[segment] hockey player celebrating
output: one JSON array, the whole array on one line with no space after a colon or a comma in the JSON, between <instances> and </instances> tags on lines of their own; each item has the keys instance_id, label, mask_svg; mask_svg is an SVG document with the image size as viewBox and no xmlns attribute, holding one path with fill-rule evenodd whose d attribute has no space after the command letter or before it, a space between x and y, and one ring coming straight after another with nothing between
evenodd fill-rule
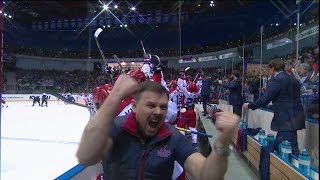
<instances>
[{"instance_id":1,"label":"hockey player celebrating","mask_svg":"<svg viewBox=\"0 0 320 180\"><path fill-rule=\"evenodd\" d=\"M179 100L180 102L179 98L180 100L179 92L177 88L177 81L175 80L171 80L170 84L169 85L169 100L173 102L177 105L178 108L179 106Z\"/></svg>"},{"instance_id":2,"label":"hockey player celebrating","mask_svg":"<svg viewBox=\"0 0 320 180\"><path fill-rule=\"evenodd\" d=\"M179 117L178 118L177 127L181 128L185 128L187 127L191 130L197 132L196 127L196 114L194 110L194 105L197 101L200 95L201 89L195 84L197 83L191 82L193 83L189 83L187 87L180 86L179 88L182 92L185 98L184 97L184 102L181 103L183 107L180 111ZM196 145L197 147L197 134L192 134L192 141L195 147ZM186 134L182 131L179 131L183 134Z\"/></svg>"},{"instance_id":3,"label":"hockey player celebrating","mask_svg":"<svg viewBox=\"0 0 320 180\"><path fill-rule=\"evenodd\" d=\"M144 54L143 61L143 66L141 68L142 72L144 73L146 78L148 79L152 79L153 77L152 67L151 58L151 54Z\"/></svg>"},{"instance_id":4,"label":"hockey player celebrating","mask_svg":"<svg viewBox=\"0 0 320 180\"><path fill-rule=\"evenodd\" d=\"M42 97L41 98L41 105L43 108L44 103L47 108L48 106L48 101L49 97L50 96L46 95L46 93L43 93Z\"/></svg>"},{"instance_id":5,"label":"hockey player celebrating","mask_svg":"<svg viewBox=\"0 0 320 180\"><path fill-rule=\"evenodd\" d=\"M196 80L196 84L200 89L202 86L202 82L204 74L204 73L200 68L198 71L198 76L195 78L197 78Z\"/></svg>"},{"instance_id":6,"label":"hockey player celebrating","mask_svg":"<svg viewBox=\"0 0 320 180\"><path fill-rule=\"evenodd\" d=\"M96 88L93 93L93 103L96 110L100 109L99 108L107 97L112 89L113 86L110 84L106 84ZM132 109L131 103L132 97L129 97L122 102L118 109L118 116L122 116L128 114ZM134 78L139 82L142 82L146 80L146 78L143 72L139 69L137 70L130 70L127 74Z\"/></svg>"},{"instance_id":7,"label":"hockey player celebrating","mask_svg":"<svg viewBox=\"0 0 320 180\"><path fill-rule=\"evenodd\" d=\"M187 77L184 69L180 69L179 76L179 77L177 81L178 86L179 88L182 87L186 87L187 85Z\"/></svg>"}]
</instances>

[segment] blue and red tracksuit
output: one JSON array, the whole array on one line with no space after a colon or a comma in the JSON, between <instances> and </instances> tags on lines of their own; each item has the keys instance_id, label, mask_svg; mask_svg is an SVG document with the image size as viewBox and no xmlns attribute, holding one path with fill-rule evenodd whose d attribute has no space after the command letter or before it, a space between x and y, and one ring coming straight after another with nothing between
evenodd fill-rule
<instances>
[{"instance_id":1,"label":"blue and red tracksuit","mask_svg":"<svg viewBox=\"0 0 320 180\"><path fill-rule=\"evenodd\" d=\"M115 119L112 130L113 147L108 156L102 163L104 171L104 179L131 180L129 179L148 180L156 180L171 179L175 160L181 165L183 166L186 160L189 156L197 151L187 139L182 135L171 125L164 123L155 137L153 137L143 143L139 138L138 125L133 111L126 116L120 116Z\"/></svg>"}]
</instances>

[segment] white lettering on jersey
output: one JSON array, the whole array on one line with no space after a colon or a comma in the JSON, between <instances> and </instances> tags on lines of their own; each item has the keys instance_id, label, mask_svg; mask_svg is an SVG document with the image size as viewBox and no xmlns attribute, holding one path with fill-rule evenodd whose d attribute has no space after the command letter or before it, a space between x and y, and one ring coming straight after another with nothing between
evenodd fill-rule
<instances>
[{"instance_id":1,"label":"white lettering on jersey","mask_svg":"<svg viewBox=\"0 0 320 180\"><path fill-rule=\"evenodd\" d=\"M200 90L196 93L192 93L188 91L186 87L180 86L179 87L179 88L182 92L184 96L184 104L183 106L189 107L195 103L200 96L201 88L198 89Z\"/></svg>"},{"instance_id":2,"label":"white lettering on jersey","mask_svg":"<svg viewBox=\"0 0 320 180\"><path fill-rule=\"evenodd\" d=\"M122 110L118 115L119 116L123 116L129 114L132 110L132 106L133 105L129 104L124 108Z\"/></svg>"},{"instance_id":3,"label":"white lettering on jersey","mask_svg":"<svg viewBox=\"0 0 320 180\"><path fill-rule=\"evenodd\" d=\"M179 102L179 94L177 90L175 90L173 91L169 94L169 100L170 100L176 104L177 106Z\"/></svg>"}]
</instances>

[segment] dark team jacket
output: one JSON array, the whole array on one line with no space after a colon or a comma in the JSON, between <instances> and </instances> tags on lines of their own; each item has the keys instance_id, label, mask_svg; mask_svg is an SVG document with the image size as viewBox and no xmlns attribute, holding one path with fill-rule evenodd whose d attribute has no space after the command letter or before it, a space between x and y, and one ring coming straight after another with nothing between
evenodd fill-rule
<instances>
[{"instance_id":1,"label":"dark team jacket","mask_svg":"<svg viewBox=\"0 0 320 180\"><path fill-rule=\"evenodd\" d=\"M241 80L237 78L233 80L229 83L222 86L230 90L229 99L229 104L234 106L238 105L242 105L243 103L243 99L241 94L242 90Z\"/></svg>"},{"instance_id":2,"label":"dark team jacket","mask_svg":"<svg viewBox=\"0 0 320 180\"><path fill-rule=\"evenodd\" d=\"M157 135L144 144L140 140L138 137L138 125L135 118L135 114L132 112L127 115L117 117L114 121L112 132L113 142L113 147L107 158L102 161L104 172L104 179L131 180L166 180L170 180L172 176L174 167L174 163L175 159L179 164L183 166L186 160L189 156L197 151L187 139L172 126L166 123L162 125Z\"/></svg>"},{"instance_id":3,"label":"dark team jacket","mask_svg":"<svg viewBox=\"0 0 320 180\"><path fill-rule=\"evenodd\" d=\"M302 104L300 97L301 97L300 92L300 84L298 80L284 72L280 72L277 76L269 80L265 93L261 97L261 98L254 102L249 104L249 108L253 109L253 110L264 106L268 104L272 101L274 115L271 124L271 130L276 131L293 131L300 130L305 128L305 116Z\"/></svg>"}]
</instances>

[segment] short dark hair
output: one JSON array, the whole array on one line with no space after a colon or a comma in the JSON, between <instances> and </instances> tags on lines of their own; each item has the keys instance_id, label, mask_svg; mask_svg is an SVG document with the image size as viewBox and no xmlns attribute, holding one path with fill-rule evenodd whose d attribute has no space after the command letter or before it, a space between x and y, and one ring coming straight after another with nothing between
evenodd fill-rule
<instances>
[{"instance_id":1,"label":"short dark hair","mask_svg":"<svg viewBox=\"0 0 320 180\"><path fill-rule=\"evenodd\" d=\"M274 68L275 71L284 71L285 69L285 64L284 60L277 58L278 59L274 59L270 61L268 67L270 68Z\"/></svg>"},{"instance_id":2,"label":"short dark hair","mask_svg":"<svg viewBox=\"0 0 320 180\"><path fill-rule=\"evenodd\" d=\"M135 100L138 101L140 100L141 96L141 94L147 91L149 91L159 94L166 94L169 99L169 96L167 91L161 84L151 81L145 81L140 84L139 85L138 89L135 94L134 97Z\"/></svg>"},{"instance_id":3,"label":"short dark hair","mask_svg":"<svg viewBox=\"0 0 320 180\"><path fill-rule=\"evenodd\" d=\"M232 74L238 78L240 77L240 71L238 70L234 70L233 69Z\"/></svg>"}]
</instances>

